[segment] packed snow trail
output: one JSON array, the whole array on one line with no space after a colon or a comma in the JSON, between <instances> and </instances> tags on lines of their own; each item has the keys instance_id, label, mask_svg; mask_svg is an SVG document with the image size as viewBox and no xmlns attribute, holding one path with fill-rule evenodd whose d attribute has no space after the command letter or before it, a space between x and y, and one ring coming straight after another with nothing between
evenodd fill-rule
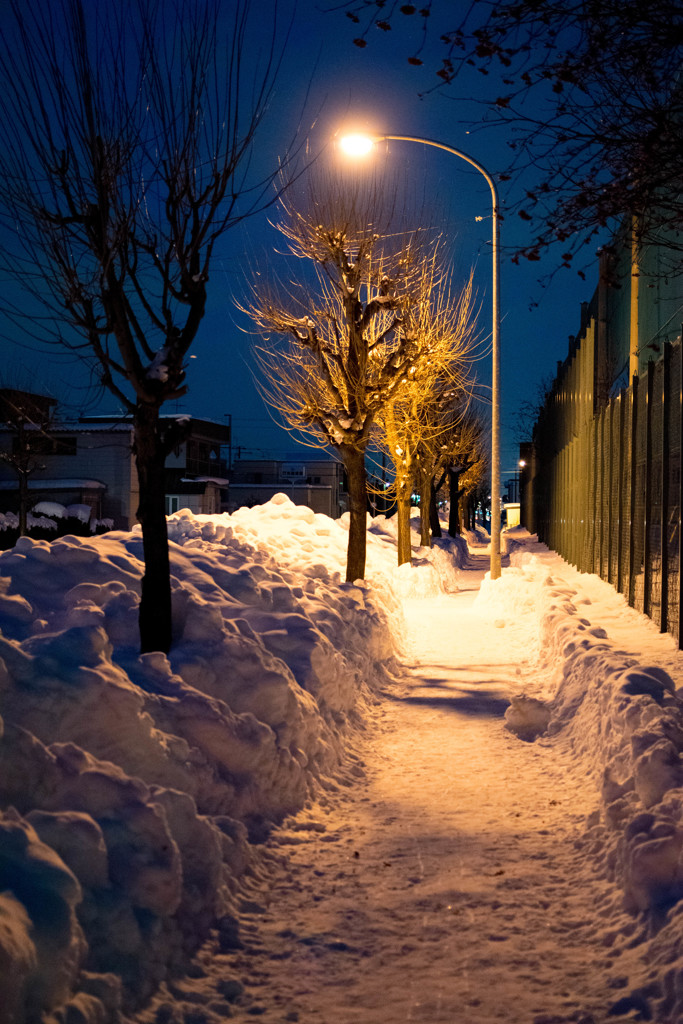
<instances>
[{"instance_id":1,"label":"packed snow trail","mask_svg":"<svg viewBox=\"0 0 683 1024\"><path fill-rule=\"evenodd\" d=\"M600 923L604 916L614 922L614 888L598 877L580 842L587 816L598 806L594 786L575 774L570 757L556 741L521 742L503 727L508 696L528 674L537 643L523 614L514 621L491 620L475 608L476 589L484 573L483 569L464 572L460 593L405 601L413 660L411 677L400 692L385 695L362 749L365 771L357 761L341 788L289 821L271 837L257 871L241 894L239 939L229 926L218 948L204 950L197 963L196 977L179 982L141 1020L207 1022L225 1018L308 1024L494 1024L604 1023L629 980L627 943L614 943Z\"/></svg>"}]
</instances>

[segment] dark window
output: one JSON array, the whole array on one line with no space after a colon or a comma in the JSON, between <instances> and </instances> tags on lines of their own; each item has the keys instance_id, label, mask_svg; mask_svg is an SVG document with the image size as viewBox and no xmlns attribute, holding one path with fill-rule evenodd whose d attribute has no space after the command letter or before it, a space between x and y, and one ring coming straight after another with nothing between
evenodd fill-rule
<instances>
[{"instance_id":1,"label":"dark window","mask_svg":"<svg viewBox=\"0 0 683 1024\"><path fill-rule=\"evenodd\" d=\"M186 451L186 471L190 474L195 476L200 475L210 475L212 467L212 449L208 442L201 441L194 439L187 440Z\"/></svg>"},{"instance_id":2,"label":"dark window","mask_svg":"<svg viewBox=\"0 0 683 1024\"><path fill-rule=\"evenodd\" d=\"M54 446L53 453L56 455L77 455L77 438L75 437L57 438L53 438Z\"/></svg>"},{"instance_id":3,"label":"dark window","mask_svg":"<svg viewBox=\"0 0 683 1024\"><path fill-rule=\"evenodd\" d=\"M77 440L75 436L69 437L53 437L40 434L24 433L24 441L28 443L29 452L38 455L77 455ZM13 454L17 454L19 450L19 438L15 436L12 443Z\"/></svg>"}]
</instances>

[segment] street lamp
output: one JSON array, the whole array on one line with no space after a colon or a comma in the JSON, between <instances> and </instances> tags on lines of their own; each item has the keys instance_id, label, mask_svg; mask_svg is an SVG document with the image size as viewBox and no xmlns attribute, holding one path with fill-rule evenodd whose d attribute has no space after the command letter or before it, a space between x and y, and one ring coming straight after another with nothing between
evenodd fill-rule
<instances>
[{"instance_id":1,"label":"street lamp","mask_svg":"<svg viewBox=\"0 0 683 1024\"><path fill-rule=\"evenodd\" d=\"M494 180L485 168L470 156L453 147L426 138L409 136L349 134L339 139L340 148L347 154L356 157L368 155L376 143L383 141L396 141L415 142L443 150L464 160L482 174L490 187L492 202L492 397L491 422L491 519L490 574L492 579L499 579L501 572L500 535L500 329L499 278L500 256L499 252L500 218L498 195Z\"/></svg>"},{"instance_id":2,"label":"street lamp","mask_svg":"<svg viewBox=\"0 0 683 1024\"><path fill-rule=\"evenodd\" d=\"M517 476L517 499L520 504L520 511L521 509L521 479L523 471L527 464L526 460L520 459L518 463L519 470Z\"/></svg>"}]
</instances>

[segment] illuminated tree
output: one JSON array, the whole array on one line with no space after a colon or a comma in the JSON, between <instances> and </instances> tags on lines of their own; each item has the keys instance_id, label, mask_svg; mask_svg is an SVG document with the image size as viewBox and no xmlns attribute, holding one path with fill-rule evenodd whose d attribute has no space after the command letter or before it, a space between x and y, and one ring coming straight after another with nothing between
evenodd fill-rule
<instances>
[{"instance_id":1,"label":"illuminated tree","mask_svg":"<svg viewBox=\"0 0 683 1024\"><path fill-rule=\"evenodd\" d=\"M434 473L439 462L444 436L450 428L455 408L466 409L473 388L472 369L476 353L471 276L459 296L453 297L444 285L432 293L419 311L419 333L430 353L429 358L420 362L406 384L385 407L378 417L379 448L388 456L394 471L394 488L397 504L398 564L411 560L410 505L413 490L416 486L420 494L421 545L430 545L429 496Z\"/></svg>"},{"instance_id":2,"label":"illuminated tree","mask_svg":"<svg viewBox=\"0 0 683 1024\"><path fill-rule=\"evenodd\" d=\"M252 146L269 101L280 58L275 41L280 26L273 20L262 60L247 60L249 0L235 0L224 24L219 0L189 0L185 3L85 3L81 0L40 0L27 6L13 1L4 9L0 47L0 215L2 226L1 266L13 286L3 310L39 340L70 350L91 365L93 378L110 391L132 418L145 566L140 605L141 650L168 650L172 640L168 544L164 504L164 462L182 435L182 423L160 417L161 406L186 394L186 361L206 308L210 266L220 237L233 225L273 200L272 175L260 182L249 177Z\"/></svg>"},{"instance_id":3,"label":"illuminated tree","mask_svg":"<svg viewBox=\"0 0 683 1024\"><path fill-rule=\"evenodd\" d=\"M421 329L431 294L438 292L443 276L436 244L428 242L422 232L391 230L397 219L386 201L387 185L378 182L367 191L347 180L316 179L307 201L299 206L287 199L280 228L293 256L305 259L314 272L308 282L303 274L285 290L258 285L247 311L266 340L258 351L264 396L287 424L319 445L329 446L337 452L346 470L350 502L350 524L346 576L348 582L364 576L366 551L367 478L365 456L376 419L430 359L435 338Z\"/></svg>"},{"instance_id":4,"label":"illuminated tree","mask_svg":"<svg viewBox=\"0 0 683 1024\"><path fill-rule=\"evenodd\" d=\"M439 466L441 474L438 484L435 484L433 490L438 490L448 479L449 507L449 519L448 532L451 537L461 534L462 524L461 510L464 501L476 493L486 480L490 466L487 429L478 411L471 407L463 414L455 417L449 430L444 433L442 440L442 448Z\"/></svg>"}]
</instances>

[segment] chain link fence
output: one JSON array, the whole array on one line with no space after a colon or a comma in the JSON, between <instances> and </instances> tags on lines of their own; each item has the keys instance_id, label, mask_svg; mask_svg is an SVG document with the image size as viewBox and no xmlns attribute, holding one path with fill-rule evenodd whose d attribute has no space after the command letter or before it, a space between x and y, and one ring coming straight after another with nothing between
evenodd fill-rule
<instances>
[{"instance_id":1,"label":"chain link fence","mask_svg":"<svg viewBox=\"0 0 683 1024\"><path fill-rule=\"evenodd\" d=\"M576 414L577 402L554 396L555 408L538 420L530 465L522 482L522 505L524 521L549 546L582 571L596 573L622 593L630 605L650 616L663 632L670 632L683 648L683 621L680 613L683 582L681 536L681 509L683 505L681 458L683 427L683 344L666 343L662 357L595 414L580 421Z\"/></svg>"}]
</instances>

